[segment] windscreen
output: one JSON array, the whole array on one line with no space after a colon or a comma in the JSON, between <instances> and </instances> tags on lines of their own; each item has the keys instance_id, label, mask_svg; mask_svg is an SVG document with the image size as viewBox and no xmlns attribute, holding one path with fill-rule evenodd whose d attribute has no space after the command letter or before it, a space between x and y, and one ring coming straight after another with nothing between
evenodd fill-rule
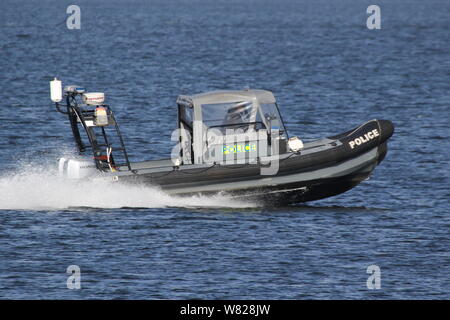
<instances>
[{"instance_id":1,"label":"windscreen","mask_svg":"<svg viewBox=\"0 0 450 320\"><path fill-rule=\"evenodd\" d=\"M247 130L256 126L261 127L262 123L258 113L257 107L251 102L245 101L240 102L212 104L206 104L202 105L202 115L204 124L210 128L214 127L224 132L228 128L236 129L241 128Z\"/></svg>"},{"instance_id":2,"label":"windscreen","mask_svg":"<svg viewBox=\"0 0 450 320\"><path fill-rule=\"evenodd\" d=\"M271 131L272 130L279 130L281 135L287 136L287 133L280 115L277 105L275 103L271 103L269 104L262 104L260 105L262 110L262 112L267 122L270 126Z\"/></svg>"}]
</instances>

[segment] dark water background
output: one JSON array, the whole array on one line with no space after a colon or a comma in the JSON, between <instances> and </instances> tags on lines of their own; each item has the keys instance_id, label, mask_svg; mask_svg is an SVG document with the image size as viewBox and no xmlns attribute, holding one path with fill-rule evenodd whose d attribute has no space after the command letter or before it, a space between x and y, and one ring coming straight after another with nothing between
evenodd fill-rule
<instances>
[{"instance_id":1,"label":"dark water background","mask_svg":"<svg viewBox=\"0 0 450 320\"><path fill-rule=\"evenodd\" d=\"M450 298L449 264L450 130L450 1L285 1L44 1L2 0L0 18L0 298L36 299L49 298L151 299L158 298L254 298L281 299L326 298L363 299ZM65 184L55 178L50 169L55 167L57 157L74 149L67 121L54 111L49 99L48 82L56 75L66 84L78 83L93 91L104 91L117 116L133 160L155 159L168 156L172 147L170 136L176 121L175 102L177 95L220 89L261 88L272 90L278 98L289 132L307 140L341 132L373 118L391 119L397 126L385 160L370 179L346 194L305 205L267 209L248 203L235 203L225 198L176 200L149 188L126 190L116 187ZM381 6L382 30L368 30L366 9L371 3ZM79 264L82 274L81 290L66 289L66 267ZM81 9L81 30L66 29L66 7L77 3ZM373 263L381 267L382 290L368 290L366 268Z\"/></svg>"}]
</instances>

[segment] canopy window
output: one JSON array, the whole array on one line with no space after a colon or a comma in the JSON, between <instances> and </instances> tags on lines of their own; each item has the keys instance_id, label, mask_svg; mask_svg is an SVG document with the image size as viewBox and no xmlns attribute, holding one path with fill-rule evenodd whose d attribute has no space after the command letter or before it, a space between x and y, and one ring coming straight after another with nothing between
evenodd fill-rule
<instances>
[{"instance_id":1,"label":"canopy window","mask_svg":"<svg viewBox=\"0 0 450 320\"><path fill-rule=\"evenodd\" d=\"M259 129L263 127L263 123L259 114L257 106L252 101L243 101L239 102L210 104L202 104L202 113L203 123L209 128L215 128L219 130L223 133L225 133L227 129L240 129L247 131L250 129Z\"/></svg>"},{"instance_id":2,"label":"canopy window","mask_svg":"<svg viewBox=\"0 0 450 320\"><path fill-rule=\"evenodd\" d=\"M262 103L260 104L262 112L267 123L271 130L279 130L281 136L286 136L287 133L277 106L275 103Z\"/></svg>"},{"instance_id":3,"label":"canopy window","mask_svg":"<svg viewBox=\"0 0 450 320\"><path fill-rule=\"evenodd\" d=\"M193 126L193 109L188 107L184 105L179 105L179 119L192 130Z\"/></svg>"}]
</instances>

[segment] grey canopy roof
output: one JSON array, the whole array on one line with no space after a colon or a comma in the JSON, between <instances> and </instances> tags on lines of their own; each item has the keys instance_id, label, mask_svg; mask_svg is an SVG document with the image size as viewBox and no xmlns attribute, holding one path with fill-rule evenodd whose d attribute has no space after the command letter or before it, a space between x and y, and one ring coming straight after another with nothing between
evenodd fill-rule
<instances>
[{"instance_id":1,"label":"grey canopy roof","mask_svg":"<svg viewBox=\"0 0 450 320\"><path fill-rule=\"evenodd\" d=\"M275 103L276 101L274 96L271 91L261 90L224 90L222 91L215 91L188 96L186 95L180 95L177 100L178 105L179 104L187 105L191 107L195 105L210 104L227 103L243 101L250 101L254 99L257 99L259 103Z\"/></svg>"},{"instance_id":2,"label":"grey canopy roof","mask_svg":"<svg viewBox=\"0 0 450 320\"><path fill-rule=\"evenodd\" d=\"M225 112L223 107L218 107L217 110L220 118L225 125L227 121L227 117L233 113L228 112L234 107L242 102L249 102L252 109L252 114L257 115L253 112L262 112L261 104L274 104L276 101L272 92L264 90L227 90L225 91L215 91L188 96L189 95L180 95L177 100L177 104L188 107L193 111L192 126L192 141L190 137L190 133L185 130L180 130L180 141L185 141L192 142L193 151L193 163L198 164L204 163L204 153L206 144L205 135L208 129L203 120L203 112L205 109L208 115L217 113L214 104L231 104ZM180 120L180 127L184 128L184 124ZM190 147L186 153L190 155ZM266 120L261 117L263 122ZM209 105L207 109L205 105ZM242 115L239 115L242 120Z\"/></svg>"}]
</instances>

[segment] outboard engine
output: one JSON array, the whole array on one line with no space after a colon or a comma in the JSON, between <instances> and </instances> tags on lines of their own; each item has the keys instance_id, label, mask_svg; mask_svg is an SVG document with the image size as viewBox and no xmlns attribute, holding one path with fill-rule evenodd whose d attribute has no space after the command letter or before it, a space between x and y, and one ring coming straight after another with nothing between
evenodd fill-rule
<instances>
[{"instance_id":1,"label":"outboard engine","mask_svg":"<svg viewBox=\"0 0 450 320\"><path fill-rule=\"evenodd\" d=\"M58 172L59 170L59 176L70 179L81 179L94 176L98 173L95 162L91 160L85 159L74 159L60 158L59 161Z\"/></svg>"}]
</instances>

